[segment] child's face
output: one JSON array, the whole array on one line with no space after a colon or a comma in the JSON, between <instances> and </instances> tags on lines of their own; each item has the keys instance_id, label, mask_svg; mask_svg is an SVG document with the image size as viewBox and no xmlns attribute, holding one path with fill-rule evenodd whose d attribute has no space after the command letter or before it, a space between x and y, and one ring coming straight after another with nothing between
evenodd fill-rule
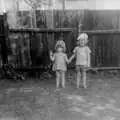
<instances>
[{"instance_id":1,"label":"child's face","mask_svg":"<svg viewBox=\"0 0 120 120\"><path fill-rule=\"evenodd\" d=\"M86 45L86 40L82 39L80 40L79 41L79 45L83 47L84 46Z\"/></svg>"},{"instance_id":2,"label":"child's face","mask_svg":"<svg viewBox=\"0 0 120 120\"><path fill-rule=\"evenodd\" d=\"M63 48L62 47L58 47L57 50L57 52L63 52Z\"/></svg>"}]
</instances>

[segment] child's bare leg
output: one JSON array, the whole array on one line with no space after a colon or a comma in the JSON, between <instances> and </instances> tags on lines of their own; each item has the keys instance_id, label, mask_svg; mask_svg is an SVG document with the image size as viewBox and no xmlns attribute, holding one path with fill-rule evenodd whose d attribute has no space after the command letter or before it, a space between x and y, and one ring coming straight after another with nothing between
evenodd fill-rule
<instances>
[{"instance_id":1,"label":"child's bare leg","mask_svg":"<svg viewBox=\"0 0 120 120\"><path fill-rule=\"evenodd\" d=\"M60 84L60 72L58 71L56 71L56 88L59 88Z\"/></svg>"},{"instance_id":2,"label":"child's bare leg","mask_svg":"<svg viewBox=\"0 0 120 120\"><path fill-rule=\"evenodd\" d=\"M77 87L78 89L80 85L81 75L80 71L77 71Z\"/></svg>"},{"instance_id":3,"label":"child's bare leg","mask_svg":"<svg viewBox=\"0 0 120 120\"><path fill-rule=\"evenodd\" d=\"M84 69L82 72L82 76L83 84L84 88L87 88L86 83L86 71Z\"/></svg>"},{"instance_id":4,"label":"child's bare leg","mask_svg":"<svg viewBox=\"0 0 120 120\"><path fill-rule=\"evenodd\" d=\"M64 71L60 73L63 75L61 75L62 79L62 87L65 88L65 72Z\"/></svg>"}]
</instances>

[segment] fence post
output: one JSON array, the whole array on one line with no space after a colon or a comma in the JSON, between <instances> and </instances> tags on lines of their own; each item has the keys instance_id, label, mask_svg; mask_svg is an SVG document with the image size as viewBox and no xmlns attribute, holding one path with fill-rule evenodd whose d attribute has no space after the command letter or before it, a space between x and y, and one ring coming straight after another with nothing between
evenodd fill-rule
<instances>
[{"instance_id":1,"label":"fence post","mask_svg":"<svg viewBox=\"0 0 120 120\"><path fill-rule=\"evenodd\" d=\"M5 14L1 15L0 16L0 36L1 50L1 57L4 65L5 64L8 62L8 58L7 45L6 41L8 38L8 28L7 19L7 15Z\"/></svg>"}]
</instances>

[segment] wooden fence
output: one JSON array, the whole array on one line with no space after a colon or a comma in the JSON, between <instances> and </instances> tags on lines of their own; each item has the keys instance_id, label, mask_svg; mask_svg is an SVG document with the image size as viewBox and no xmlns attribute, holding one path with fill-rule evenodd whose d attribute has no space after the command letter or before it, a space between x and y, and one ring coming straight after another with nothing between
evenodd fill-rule
<instances>
[{"instance_id":1,"label":"wooden fence","mask_svg":"<svg viewBox=\"0 0 120 120\"><path fill-rule=\"evenodd\" d=\"M50 64L49 55L49 51L50 49L54 50L54 46L56 41L57 41L62 35L67 47L67 51L68 57L70 57L72 53L72 51L76 44L76 35L74 35L74 31L73 30L69 28L64 29L60 28L62 29L55 29L51 30L43 29L10 29L10 33L11 37L8 42L12 41L11 42L11 44L15 42L17 46L16 56L19 56L16 58L16 67L46 67ZM111 68L111 69L120 67L120 31L118 30L99 30L95 31L82 31L88 33L89 37L89 44L88 44L92 52L91 57L91 61L92 67L94 67L98 69L107 68ZM74 66L74 63L73 63L69 66L72 67ZM10 45L9 43L8 47ZM14 64L15 62L15 61L13 62ZM32 66L31 64L32 62Z\"/></svg>"},{"instance_id":2,"label":"wooden fence","mask_svg":"<svg viewBox=\"0 0 120 120\"><path fill-rule=\"evenodd\" d=\"M42 11L41 16L43 16L44 17L39 17L39 13L38 11L37 24L39 25L39 29L30 29L26 28L22 29L14 29L16 28L9 29L9 38L7 41L8 50L10 55L14 54L15 58L13 62L13 64L14 62L16 67L25 67L32 66L30 67L37 66L44 66L42 67L48 66L50 62L48 53L51 48L52 50L56 41L61 36L62 36L66 43L67 47L67 50L68 58L71 54L76 42L76 38L78 34L78 28L79 24L82 24L82 31L88 33L89 37L89 44L88 44L92 52L91 57L91 61L92 67L96 67L101 69L106 67L107 68L118 68L120 65L120 42L119 37L120 39L119 22L120 24L119 19L120 12L119 11L115 12L107 11L100 12L102 11L68 11L64 12L60 11L54 11L54 28L52 29L48 29L47 26L46 19L46 15L47 14ZM12 61L10 57L9 56L9 60ZM73 64L70 65L73 66Z\"/></svg>"},{"instance_id":3,"label":"wooden fence","mask_svg":"<svg viewBox=\"0 0 120 120\"><path fill-rule=\"evenodd\" d=\"M7 51L6 47L7 49L6 40L6 36L8 36L8 28L6 14L4 15L0 15L0 62L1 64L1 59L2 59L4 63L7 63Z\"/></svg>"},{"instance_id":4,"label":"wooden fence","mask_svg":"<svg viewBox=\"0 0 120 120\"><path fill-rule=\"evenodd\" d=\"M88 33L89 37L89 45L92 51L91 58L91 60L92 66L97 67L101 67L101 68L108 67L112 68L115 67L117 67L115 68L120 67L120 31L118 30L96 30L94 31L83 31L87 33Z\"/></svg>"},{"instance_id":5,"label":"wooden fence","mask_svg":"<svg viewBox=\"0 0 120 120\"><path fill-rule=\"evenodd\" d=\"M73 32L71 28L57 28L55 29L10 29L9 36L9 38L7 42L8 46L9 54L9 62L12 62L15 66L16 68L27 67L47 67L50 65L49 52L51 50L55 51L54 50L54 47L57 40L61 37L62 37L66 44L68 56L69 55L71 54L71 47L72 49L75 45L75 38ZM13 56L14 54L15 58L13 60Z\"/></svg>"}]
</instances>

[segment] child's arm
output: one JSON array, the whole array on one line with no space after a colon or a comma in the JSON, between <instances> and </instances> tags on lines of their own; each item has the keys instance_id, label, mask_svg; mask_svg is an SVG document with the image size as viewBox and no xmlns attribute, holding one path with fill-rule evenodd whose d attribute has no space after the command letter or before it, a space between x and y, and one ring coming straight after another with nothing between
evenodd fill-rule
<instances>
[{"instance_id":1,"label":"child's arm","mask_svg":"<svg viewBox=\"0 0 120 120\"><path fill-rule=\"evenodd\" d=\"M52 51L50 51L50 60L53 61L54 61L54 55Z\"/></svg>"},{"instance_id":2,"label":"child's arm","mask_svg":"<svg viewBox=\"0 0 120 120\"><path fill-rule=\"evenodd\" d=\"M75 58L75 54L73 54L69 59L69 63Z\"/></svg>"},{"instance_id":3,"label":"child's arm","mask_svg":"<svg viewBox=\"0 0 120 120\"><path fill-rule=\"evenodd\" d=\"M76 55L77 47L75 47L73 51L73 53L71 57L69 58L69 62L70 62L74 59Z\"/></svg>"},{"instance_id":4,"label":"child's arm","mask_svg":"<svg viewBox=\"0 0 120 120\"><path fill-rule=\"evenodd\" d=\"M65 60L67 63L68 64L69 64L69 60L66 54L65 56Z\"/></svg>"},{"instance_id":5,"label":"child's arm","mask_svg":"<svg viewBox=\"0 0 120 120\"><path fill-rule=\"evenodd\" d=\"M91 59L90 61L91 57L91 51L88 47L87 50L87 67L90 67L90 65Z\"/></svg>"}]
</instances>

